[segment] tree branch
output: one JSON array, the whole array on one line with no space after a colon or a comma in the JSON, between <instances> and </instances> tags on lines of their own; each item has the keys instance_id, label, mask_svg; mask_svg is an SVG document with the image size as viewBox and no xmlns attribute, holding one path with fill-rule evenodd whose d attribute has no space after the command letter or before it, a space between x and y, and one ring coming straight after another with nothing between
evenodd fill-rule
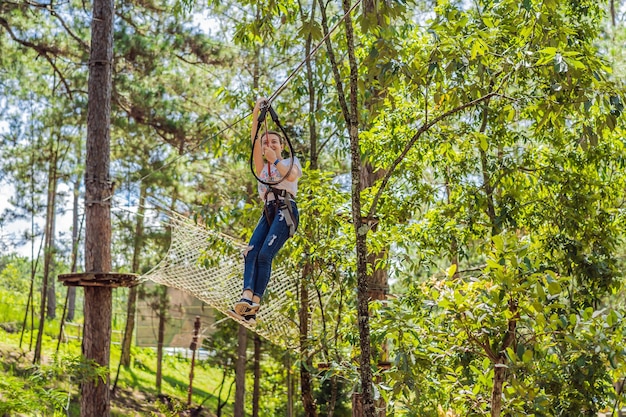
<instances>
[{"instance_id":1,"label":"tree branch","mask_svg":"<svg viewBox=\"0 0 626 417\"><path fill-rule=\"evenodd\" d=\"M325 42L330 63L331 61L331 66L336 85L337 94L341 109L346 122L347 124L351 117L348 107L347 101L344 92L343 84L341 80L341 76L330 37L328 36L329 32L328 21L326 11L326 7L323 2L323 0L318 0L320 7L322 20L321 22L324 35L326 38Z\"/></svg>"},{"instance_id":2,"label":"tree branch","mask_svg":"<svg viewBox=\"0 0 626 417\"><path fill-rule=\"evenodd\" d=\"M372 218L375 216L378 202L391 177L399 165L420 137L433 126L442 120L465 109L476 105L495 96L500 96L502 95L495 90L479 98L456 107L436 117L429 122L426 121L418 130L405 146L402 152L396 158L391 165L382 181L381 185L378 190L370 207L367 218Z\"/></svg>"},{"instance_id":3,"label":"tree branch","mask_svg":"<svg viewBox=\"0 0 626 417\"><path fill-rule=\"evenodd\" d=\"M0 26L4 27L11 38L11 39L19 44L35 51L49 62L52 67L54 72L57 73L67 92L70 98L72 98L72 92L62 72L59 70L51 56L63 55L63 51L55 47L49 46L51 45L33 43L19 38L13 31L7 20L0 17Z\"/></svg>"}]
</instances>

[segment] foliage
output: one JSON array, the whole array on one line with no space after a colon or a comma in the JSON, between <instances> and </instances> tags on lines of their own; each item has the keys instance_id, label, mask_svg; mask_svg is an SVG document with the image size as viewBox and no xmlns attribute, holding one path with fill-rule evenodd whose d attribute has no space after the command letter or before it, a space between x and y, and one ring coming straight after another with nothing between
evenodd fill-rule
<instances>
[{"instance_id":1,"label":"foliage","mask_svg":"<svg viewBox=\"0 0 626 417\"><path fill-rule=\"evenodd\" d=\"M14 255L5 255L0 262L0 282L4 290L15 292L17 294L28 294L28 281L23 278L30 276L31 263L29 259L12 254Z\"/></svg>"},{"instance_id":2,"label":"foliage","mask_svg":"<svg viewBox=\"0 0 626 417\"><path fill-rule=\"evenodd\" d=\"M37 365L22 369L20 363L10 365L0 386L3 400L0 406L0 411L7 414L14 413L26 413L43 416L52 415L57 416L66 415L70 405L72 392L71 387L86 379L99 379L106 378L108 371L91 363L84 361L78 356L74 357L66 356L55 356L49 365ZM5 367L9 365L5 363Z\"/></svg>"},{"instance_id":3,"label":"foliage","mask_svg":"<svg viewBox=\"0 0 626 417\"><path fill-rule=\"evenodd\" d=\"M380 178L362 191L363 213L376 216L376 227L367 228L367 253L380 255L367 272L388 268L395 299L370 305L375 396L384 399L390 412L402 415L593 415L617 399L610 384L625 372L623 338L624 201L625 197L622 60L623 26L604 32L603 1L450 1L365 3L355 21L355 51L358 61L359 157ZM256 96L272 93L323 34L321 12L337 24L341 2L263 2L145 2L120 4L116 23L112 120L112 176L117 185L114 215L114 258L117 269L147 271L162 257L167 245L167 209L191 214L208 227L247 239L260 212L253 180L248 174L249 134L241 125ZM359 390L356 258L349 191L359 184L350 183L346 128L338 98L349 83L344 25L328 41L335 51L340 85L333 78L329 50L322 47L273 103L293 138L306 170L299 189L300 229L275 261L288 265L311 292L310 356L300 356L292 367L312 372L319 405L339 394L338 414L346 409L348 390ZM0 178L15 187L14 211L3 213L6 220L42 216L48 173L58 171L60 184L81 191L87 72L88 7L75 1L43 7L6 2L1 4L0 109ZM224 324L207 344L216 353L207 367L222 366L224 371L211 376L211 407L222 406L232 375L234 327ZM263 360L264 414L283 413L284 353L267 348ZM24 296L30 270L24 260L5 257L0 261L2 287ZM136 210L143 189L149 202L142 258L135 266ZM150 380L153 355L136 352L134 375L121 383L127 387ZM59 262L68 260L67 235L60 235ZM182 376L167 393L184 396ZM167 358L168 368L186 367L186 362ZM502 400L502 410L494 410L494 395ZM389 359L390 370L375 368ZM41 233L36 226L27 238ZM501 396L496 388L503 375ZM337 381L339 391L328 390Z\"/></svg>"},{"instance_id":4,"label":"foliage","mask_svg":"<svg viewBox=\"0 0 626 417\"><path fill-rule=\"evenodd\" d=\"M48 415L60 416L65 415L64 412L68 394L60 390L49 389L36 377L30 378L28 385L24 385L23 380L6 374L0 385L0 390L3 394L3 399L0 405L0 410L3 414L18 413L27 413L34 416L50 416Z\"/></svg>"}]
</instances>

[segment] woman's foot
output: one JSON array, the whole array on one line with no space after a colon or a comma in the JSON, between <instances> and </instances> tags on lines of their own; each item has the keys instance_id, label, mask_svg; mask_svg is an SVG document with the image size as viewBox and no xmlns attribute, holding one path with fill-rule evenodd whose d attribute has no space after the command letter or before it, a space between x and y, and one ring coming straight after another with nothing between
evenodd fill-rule
<instances>
[{"instance_id":1,"label":"woman's foot","mask_svg":"<svg viewBox=\"0 0 626 417\"><path fill-rule=\"evenodd\" d=\"M239 301L234 304L233 309L238 315L243 316L247 316L255 315L260 308L260 304L253 301L247 298L243 297Z\"/></svg>"},{"instance_id":2,"label":"woman's foot","mask_svg":"<svg viewBox=\"0 0 626 417\"><path fill-rule=\"evenodd\" d=\"M229 316L239 321L251 326L255 326L256 324L256 314L242 315L238 314L235 310L232 309L227 312Z\"/></svg>"}]
</instances>

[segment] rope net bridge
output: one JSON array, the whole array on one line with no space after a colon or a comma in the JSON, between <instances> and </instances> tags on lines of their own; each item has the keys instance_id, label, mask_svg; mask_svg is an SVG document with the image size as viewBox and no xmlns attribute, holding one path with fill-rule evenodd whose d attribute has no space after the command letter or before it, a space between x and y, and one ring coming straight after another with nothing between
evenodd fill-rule
<instances>
[{"instance_id":1,"label":"rope net bridge","mask_svg":"<svg viewBox=\"0 0 626 417\"><path fill-rule=\"evenodd\" d=\"M170 247L164 259L146 274L140 277L140 281L150 281L187 292L219 311L225 314L241 296L243 284L243 269L244 265L242 252L247 246L236 239L207 229L180 215L170 215L171 239ZM291 349L296 348L299 340L299 333L297 321L298 289L298 277L288 274L284 268L279 267L273 269L271 278L262 302L261 308L257 314L257 323L254 327L245 322L238 322L276 345Z\"/></svg>"}]
</instances>

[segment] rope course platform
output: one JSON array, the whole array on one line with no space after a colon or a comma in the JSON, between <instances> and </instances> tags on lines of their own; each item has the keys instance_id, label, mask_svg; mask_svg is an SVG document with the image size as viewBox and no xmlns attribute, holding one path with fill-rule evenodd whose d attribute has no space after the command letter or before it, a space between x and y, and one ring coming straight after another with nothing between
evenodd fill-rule
<instances>
[{"instance_id":1,"label":"rope course platform","mask_svg":"<svg viewBox=\"0 0 626 417\"><path fill-rule=\"evenodd\" d=\"M75 273L59 274L58 281L62 282L65 286L87 286L94 287L98 286L103 287L131 287L139 284L136 274L120 273L90 272L85 273Z\"/></svg>"},{"instance_id":2,"label":"rope course platform","mask_svg":"<svg viewBox=\"0 0 626 417\"><path fill-rule=\"evenodd\" d=\"M166 256L151 270L139 278L140 282L150 281L187 292L231 318L227 313L241 296L243 281L243 270L244 264L242 251L248 246L229 236L208 229L195 223L193 220L174 213L170 216L169 225L171 229L171 244ZM276 345L291 349L297 348L299 340L298 318L298 277L289 275L284 268L279 267L273 269L271 278L258 313L256 326L242 321L238 322Z\"/></svg>"}]
</instances>

